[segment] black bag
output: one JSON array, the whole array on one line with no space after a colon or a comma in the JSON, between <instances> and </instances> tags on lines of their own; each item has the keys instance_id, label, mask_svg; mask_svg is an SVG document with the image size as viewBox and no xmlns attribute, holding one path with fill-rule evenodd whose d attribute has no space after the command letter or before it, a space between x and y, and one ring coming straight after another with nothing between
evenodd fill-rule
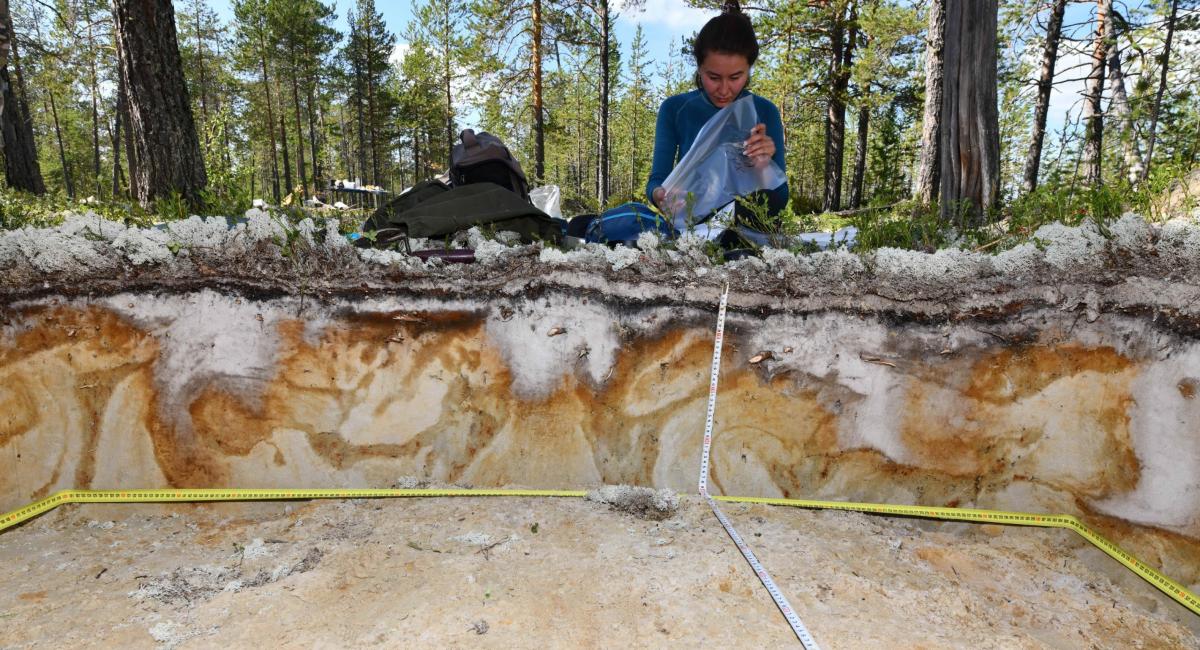
<instances>
[{"instance_id":1,"label":"black bag","mask_svg":"<svg viewBox=\"0 0 1200 650\"><path fill-rule=\"evenodd\" d=\"M361 229L363 232L380 231L388 227L387 215L400 214L426 200L442 194L450 189L448 185L436 180L429 180L418 183L386 203L375 211L364 223Z\"/></svg>"},{"instance_id":2,"label":"black bag","mask_svg":"<svg viewBox=\"0 0 1200 650\"><path fill-rule=\"evenodd\" d=\"M376 231L375 242L360 238L365 244L385 247L410 237L434 238L442 237L477 226L483 226L495 231L515 231L526 244L536 239L560 243L562 234L562 228L547 215L511 191L492 183L482 182L460 187L449 188L434 180L418 185L380 208L364 223L363 231Z\"/></svg>"},{"instance_id":3,"label":"black bag","mask_svg":"<svg viewBox=\"0 0 1200 650\"><path fill-rule=\"evenodd\" d=\"M525 200L529 200L529 185L521 166L501 140L497 137L486 132L476 133L469 128L460 133L461 142L453 146L449 173L451 185L457 187L483 182L496 184L515 193Z\"/></svg>"}]
</instances>

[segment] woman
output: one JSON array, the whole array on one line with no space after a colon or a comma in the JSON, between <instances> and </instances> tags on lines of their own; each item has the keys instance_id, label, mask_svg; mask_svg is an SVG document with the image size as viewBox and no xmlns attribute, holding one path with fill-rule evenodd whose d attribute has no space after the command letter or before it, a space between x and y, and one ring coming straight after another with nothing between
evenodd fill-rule
<instances>
[{"instance_id":1,"label":"woman","mask_svg":"<svg viewBox=\"0 0 1200 650\"><path fill-rule=\"evenodd\" d=\"M674 167L689 150L702 126L721 109L744 96L751 95L760 121L746 141L744 152L756 165L763 166L773 160L782 169L786 169L782 125L778 108L767 99L754 95L747 89L751 68L757 59L759 48L751 22L741 11L737 0L727 0L720 15L707 22L694 41L693 53L697 64L696 90L670 97L664 101L658 112L652 168L646 192L651 201L667 211L678 201L677 197L668 197L662 185ZM785 183L778 188L757 193L749 197L751 202L761 202L765 196L769 216L775 216L784 208L790 194ZM739 204L736 213L739 221L758 230L771 230L771 224L755 223L749 211Z\"/></svg>"}]
</instances>

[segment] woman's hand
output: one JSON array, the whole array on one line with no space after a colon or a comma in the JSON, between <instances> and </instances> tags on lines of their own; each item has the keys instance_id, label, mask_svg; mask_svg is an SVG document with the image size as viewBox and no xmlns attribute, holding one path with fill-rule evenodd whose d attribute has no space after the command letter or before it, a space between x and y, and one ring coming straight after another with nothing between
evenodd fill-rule
<instances>
[{"instance_id":1,"label":"woman's hand","mask_svg":"<svg viewBox=\"0 0 1200 650\"><path fill-rule=\"evenodd\" d=\"M685 208L685 201L677 192L673 194L668 195L666 188L660 186L653 191L652 196L655 204L668 216L673 216L681 211Z\"/></svg>"},{"instance_id":2,"label":"woman's hand","mask_svg":"<svg viewBox=\"0 0 1200 650\"><path fill-rule=\"evenodd\" d=\"M760 123L753 127L750 137L744 142L743 153L752 160L755 167L760 168L765 167L771 160L776 152L776 145L771 137L765 134L766 129L765 124Z\"/></svg>"}]
</instances>

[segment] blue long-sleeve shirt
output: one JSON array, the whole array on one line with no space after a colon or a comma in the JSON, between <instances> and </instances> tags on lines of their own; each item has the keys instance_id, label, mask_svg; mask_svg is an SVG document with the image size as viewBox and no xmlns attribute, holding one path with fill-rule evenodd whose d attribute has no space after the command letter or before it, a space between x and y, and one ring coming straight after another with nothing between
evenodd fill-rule
<instances>
[{"instance_id":1,"label":"blue long-sleeve shirt","mask_svg":"<svg viewBox=\"0 0 1200 650\"><path fill-rule=\"evenodd\" d=\"M646 188L646 196L653 204L653 191L661 186L674 168L690 148L703 125L719 111L701 88L667 98L660 107L657 118L654 150L651 173ZM752 95L759 122L765 125L766 133L774 141L776 148L773 161L786 171L783 129L780 114L776 106L766 99L744 90L737 98ZM790 195L787 182L777 188L766 191L769 213L775 215L784 208Z\"/></svg>"}]
</instances>

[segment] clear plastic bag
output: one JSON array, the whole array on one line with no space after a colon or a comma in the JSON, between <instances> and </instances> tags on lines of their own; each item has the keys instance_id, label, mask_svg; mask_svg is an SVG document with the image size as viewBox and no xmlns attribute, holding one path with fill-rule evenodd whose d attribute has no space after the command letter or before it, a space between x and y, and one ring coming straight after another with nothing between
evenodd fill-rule
<instances>
[{"instance_id":1,"label":"clear plastic bag","mask_svg":"<svg viewBox=\"0 0 1200 650\"><path fill-rule=\"evenodd\" d=\"M736 198L760 190L777 188L786 181L786 174L773 160L758 169L743 152L743 144L749 137L758 119L752 96L748 95L723 108L702 127L687 153L662 184L666 193L660 207L673 219L677 231L684 232L716 210L728 204Z\"/></svg>"},{"instance_id":2,"label":"clear plastic bag","mask_svg":"<svg viewBox=\"0 0 1200 650\"><path fill-rule=\"evenodd\" d=\"M530 199L534 206L548 215L554 218L563 218L561 210L561 192L559 186L555 185L547 185L532 189L529 193Z\"/></svg>"}]
</instances>

